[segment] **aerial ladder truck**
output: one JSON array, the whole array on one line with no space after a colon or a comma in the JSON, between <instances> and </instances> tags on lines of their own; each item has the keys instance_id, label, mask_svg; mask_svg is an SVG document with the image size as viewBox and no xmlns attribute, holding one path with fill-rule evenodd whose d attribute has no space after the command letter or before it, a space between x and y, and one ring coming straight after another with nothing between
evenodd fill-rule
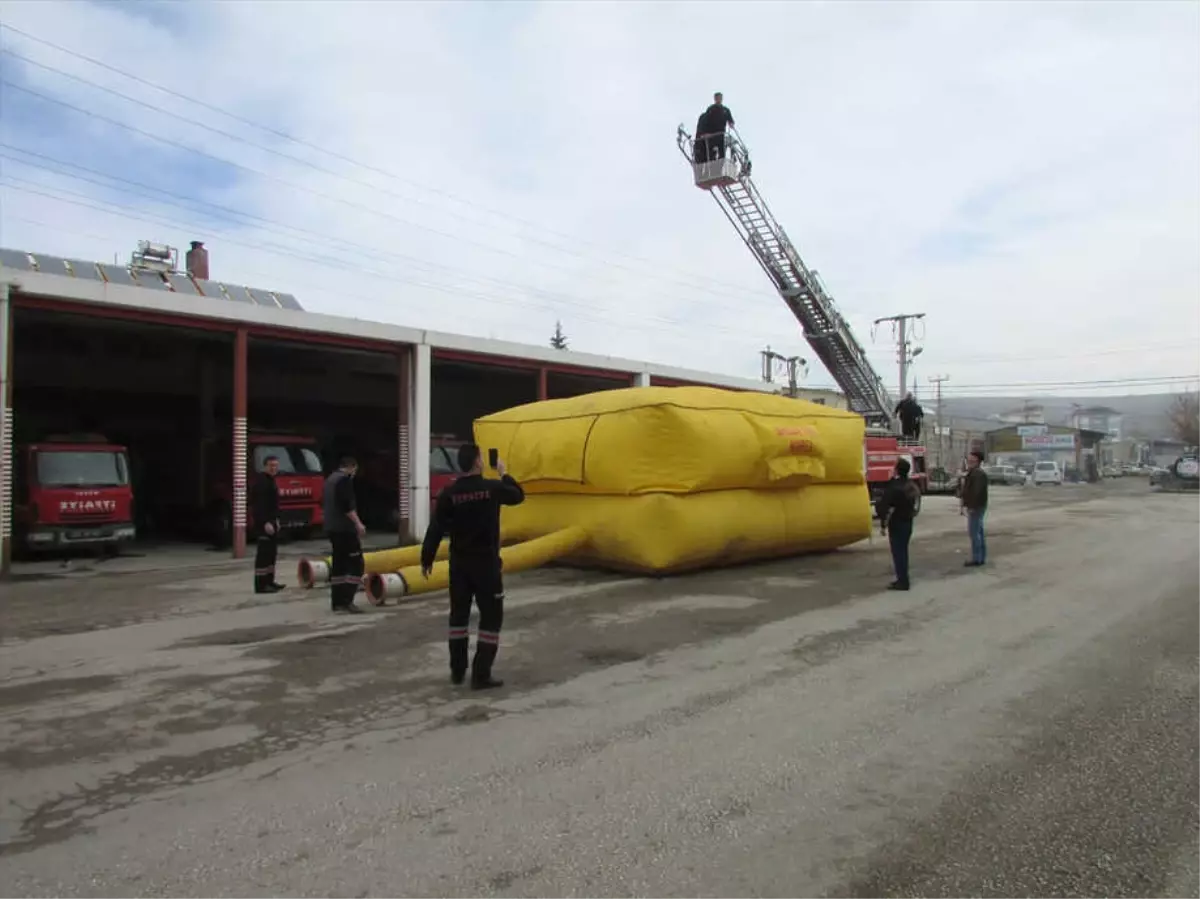
<instances>
[{"instance_id":1,"label":"aerial ladder truck","mask_svg":"<svg viewBox=\"0 0 1200 899\"><path fill-rule=\"evenodd\" d=\"M846 397L849 409L862 415L868 425L864 459L869 491L874 499L890 477L897 458L908 458L915 481L924 493L928 484L925 449L916 442L899 438L893 399L815 271L806 266L781 225L776 220L751 178L752 165L747 149L735 130L725 135L719 156L705 145L706 137L693 138L681 124L677 132L677 146L692 167L695 186L710 193L800 324L807 341Z\"/></svg>"}]
</instances>

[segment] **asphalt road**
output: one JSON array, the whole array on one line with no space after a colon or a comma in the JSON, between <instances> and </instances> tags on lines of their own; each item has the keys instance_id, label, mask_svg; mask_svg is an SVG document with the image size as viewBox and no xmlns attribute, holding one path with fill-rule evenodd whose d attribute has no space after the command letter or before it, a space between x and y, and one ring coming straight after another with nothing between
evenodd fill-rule
<instances>
[{"instance_id":1,"label":"asphalt road","mask_svg":"<svg viewBox=\"0 0 1200 899\"><path fill-rule=\"evenodd\" d=\"M1200 519L1195 499L1106 484L1070 491L998 490L990 523L991 567L963 570L965 535L950 503L928 502L919 522L911 593L886 593L886 552L881 541L829 555L660 581L548 571L511 579L501 667L511 686L486 696L446 684L441 599L348 619L328 617L324 597L292 592L259 603L244 595L245 574L191 572L174 582L161 573L21 584L7 589L0 675L0 895L757 895L1198 895L1200 728Z\"/></svg>"}]
</instances>

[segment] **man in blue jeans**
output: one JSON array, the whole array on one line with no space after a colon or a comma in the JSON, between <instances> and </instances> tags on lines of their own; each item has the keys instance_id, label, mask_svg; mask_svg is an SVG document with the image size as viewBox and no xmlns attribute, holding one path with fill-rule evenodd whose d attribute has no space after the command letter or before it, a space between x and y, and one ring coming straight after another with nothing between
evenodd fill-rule
<instances>
[{"instance_id":1,"label":"man in blue jeans","mask_svg":"<svg viewBox=\"0 0 1200 899\"><path fill-rule=\"evenodd\" d=\"M964 563L964 567L980 567L986 563L986 544L984 528L984 522L988 501L988 478L981 466L983 459L983 451L973 449L967 456L967 472L962 486L960 514L965 513L967 517L967 526L971 547L971 559Z\"/></svg>"}]
</instances>

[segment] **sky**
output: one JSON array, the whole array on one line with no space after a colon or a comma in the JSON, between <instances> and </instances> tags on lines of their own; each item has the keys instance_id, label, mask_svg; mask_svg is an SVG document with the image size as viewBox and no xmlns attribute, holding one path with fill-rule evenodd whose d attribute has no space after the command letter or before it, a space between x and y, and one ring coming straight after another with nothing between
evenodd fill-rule
<instances>
[{"instance_id":1,"label":"sky","mask_svg":"<svg viewBox=\"0 0 1200 899\"><path fill-rule=\"evenodd\" d=\"M560 320L571 349L757 378L762 348L811 359L807 384L832 384L773 287L710 196L695 187L674 139L721 89L754 160L753 180L809 267L816 270L893 392L898 378L893 332L874 318L923 311L910 381L929 396L931 376L946 375L946 395L1162 391L1196 382L1200 368L1200 3L1038 3L657 3L177 2L1 2L0 35L0 245L75 258L124 261L141 238L185 248L204 240L214 279L291 292L310 310L421 328L544 345Z\"/></svg>"}]
</instances>

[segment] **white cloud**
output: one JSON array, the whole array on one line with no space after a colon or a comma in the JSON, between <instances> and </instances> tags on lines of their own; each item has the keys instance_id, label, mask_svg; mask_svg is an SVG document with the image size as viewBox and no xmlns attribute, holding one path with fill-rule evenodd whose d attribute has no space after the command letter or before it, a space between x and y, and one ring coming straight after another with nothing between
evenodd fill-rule
<instances>
[{"instance_id":1,"label":"white cloud","mask_svg":"<svg viewBox=\"0 0 1200 899\"><path fill-rule=\"evenodd\" d=\"M709 198L695 189L673 142L676 123L692 125L714 89L722 89L754 154L756 182L807 263L818 270L866 344L872 318L912 310L929 314L917 378L944 371L963 384L1153 377L1197 372L1200 363L1200 7L1183 3L1015 4L547 3L543 4L281 3L171 4L164 18L130 18L142 5L97 5L5 2L4 22L359 162L359 167L194 106L5 31L5 48L275 150L273 154L5 57L5 78L252 169L220 186L176 176L173 191L271 221L204 227L193 212L121 194L118 201L177 224L140 223L5 188L0 243L76 257L124 256L138 238L209 244L215 277L292 291L311 309L542 344L561 318L575 348L755 376L763 345L811 356L782 302ZM205 160L140 138L161 160L125 165L128 135L5 89L6 107L53 111L53 118L5 117L4 141L142 182ZM3 160L4 175L96 196L99 188ZM334 267L262 252L265 245L344 260ZM889 383L896 375L886 338L870 351Z\"/></svg>"}]
</instances>

